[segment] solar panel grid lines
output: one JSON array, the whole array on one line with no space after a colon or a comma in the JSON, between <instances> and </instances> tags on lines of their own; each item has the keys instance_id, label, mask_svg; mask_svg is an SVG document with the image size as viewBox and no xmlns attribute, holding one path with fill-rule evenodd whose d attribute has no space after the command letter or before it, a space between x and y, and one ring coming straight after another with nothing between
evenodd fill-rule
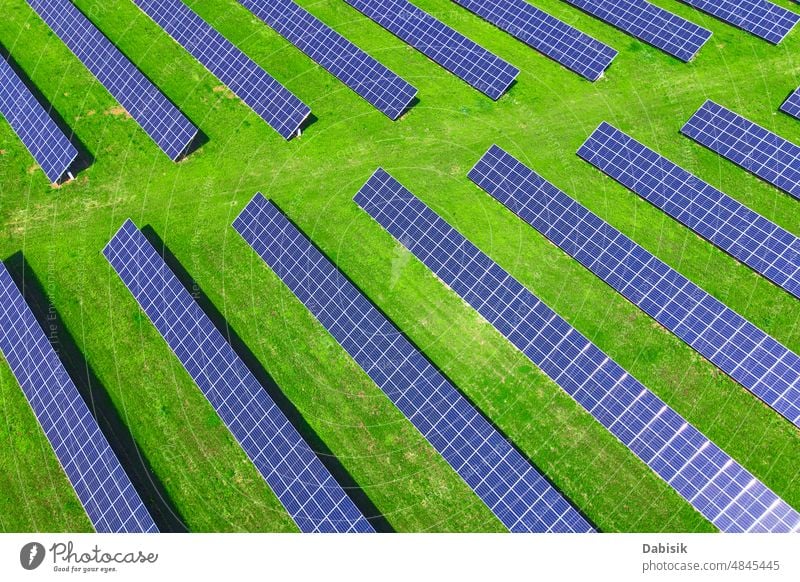
<instances>
[{"instance_id":1,"label":"solar panel grid lines","mask_svg":"<svg viewBox=\"0 0 800 582\"><path fill-rule=\"evenodd\" d=\"M800 87L797 88L786 100L782 105L780 109L788 114L800 119Z\"/></svg>"},{"instance_id":2,"label":"solar panel grid lines","mask_svg":"<svg viewBox=\"0 0 800 582\"><path fill-rule=\"evenodd\" d=\"M128 219L106 247L104 255L240 445L302 532L374 532L373 528L236 353L142 233Z\"/></svg>"},{"instance_id":3,"label":"solar panel grid lines","mask_svg":"<svg viewBox=\"0 0 800 582\"><path fill-rule=\"evenodd\" d=\"M518 69L406 0L344 0L350 5L411 46L482 93L494 100L499 99L508 89L519 73Z\"/></svg>"},{"instance_id":4,"label":"solar panel grid lines","mask_svg":"<svg viewBox=\"0 0 800 582\"><path fill-rule=\"evenodd\" d=\"M243 6L356 93L392 120L399 118L412 104L418 91L414 87L291 0L236 0Z\"/></svg>"},{"instance_id":5,"label":"solar panel grid lines","mask_svg":"<svg viewBox=\"0 0 800 582\"><path fill-rule=\"evenodd\" d=\"M470 178L478 185L621 294L796 426L800 426L800 357L604 221L497 146L492 146L470 173Z\"/></svg>"},{"instance_id":6,"label":"solar panel grid lines","mask_svg":"<svg viewBox=\"0 0 800 582\"><path fill-rule=\"evenodd\" d=\"M594 81L600 78L618 54L616 50L528 3L524 0L453 0L454 2L479 16L567 68L589 80Z\"/></svg>"},{"instance_id":7,"label":"solar panel grid lines","mask_svg":"<svg viewBox=\"0 0 800 582\"><path fill-rule=\"evenodd\" d=\"M772 43L777 45L789 34L800 19L800 15L765 0L680 0L685 3Z\"/></svg>"},{"instance_id":8,"label":"solar panel grid lines","mask_svg":"<svg viewBox=\"0 0 800 582\"><path fill-rule=\"evenodd\" d=\"M577 152L579 156L734 257L769 279L800 299L800 240L794 235L688 172L604 121L589 137Z\"/></svg>"},{"instance_id":9,"label":"solar panel grid lines","mask_svg":"<svg viewBox=\"0 0 800 582\"><path fill-rule=\"evenodd\" d=\"M4 265L0 262L0 348L95 530L102 533L157 532L157 527L59 358L42 328Z\"/></svg>"},{"instance_id":10,"label":"solar panel grid lines","mask_svg":"<svg viewBox=\"0 0 800 582\"><path fill-rule=\"evenodd\" d=\"M709 31L672 13L643 0L564 0L570 4L685 62L692 60L713 34Z\"/></svg>"},{"instance_id":11,"label":"solar panel grid lines","mask_svg":"<svg viewBox=\"0 0 800 582\"><path fill-rule=\"evenodd\" d=\"M486 504L509 530L515 532L592 532L593 528L580 513L472 405L348 279L270 202L258 193L234 222L235 229L426 439Z\"/></svg>"},{"instance_id":12,"label":"solar panel grid lines","mask_svg":"<svg viewBox=\"0 0 800 582\"><path fill-rule=\"evenodd\" d=\"M800 200L800 146L791 142L708 99L686 123L680 130L685 135L796 198Z\"/></svg>"},{"instance_id":13,"label":"solar panel grid lines","mask_svg":"<svg viewBox=\"0 0 800 582\"><path fill-rule=\"evenodd\" d=\"M156 144L174 161L178 160L193 141L198 132L197 128L108 40L70 0L26 0L30 6L106 89L147 133Z\"/></svg>"},{"instance_id":14,"label":"solar panel grid lines","mask_svg":"<svg viewBox=\"0 0 800 582\"><path fill-rule=\"evenodd\" d=\"M51 182L56 183L65 175L78 155L77 150L18 75L8 60L0 55L0 113L7 121Z\"/></svg>"},{"instance_id":15,"label":"solar panel grid lines","mask_svg":"<svg viewBox=\"0 0 800 582\"><path fill-rule=\"evenodd\" d=\"M361 207L526 356L712 523L725 532L760 531L797 531L800 526L800 514L786 503L621 367L388 174L381 170L374 175L356 195L355 201ZM476 168L483 174L483 159Z\"/></svg>"},{"instance_id":16,"label":"solar panel grid lines","mask_svg":"<svg viewBox=\"0 0 800 582\"><path fill-rule=\"evenodd\" d=\"M205 21L180 0L134 0L135 4L140 8L207 69L229 87L236 95L284 138L289 139L298 134L303 123L311 113L310 108Z\"/></svg>"}]
</instances>

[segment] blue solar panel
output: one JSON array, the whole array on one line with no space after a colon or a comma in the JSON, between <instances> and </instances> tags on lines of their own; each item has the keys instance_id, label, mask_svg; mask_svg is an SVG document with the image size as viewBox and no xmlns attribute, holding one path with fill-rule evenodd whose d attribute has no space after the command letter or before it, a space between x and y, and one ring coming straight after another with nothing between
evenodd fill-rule
<instances>
[{"instance_id":1,"label":"blue solar panel","mask_svg":"<svg viewBox=\"0 0 800 582\"><path fill-rule=\"evenodd\" d=\"M799 119L800 119L800 88L799 88L793 92L781 106L781 110Z\"/></svg>"},{"instance_id":2,"label":"blue solar panel","mask_svg":"<svg viewBox=\"0 0 800 582\"><path fill-rule=\"evenodd\" d=\"M394 121L410 106L417 92L415 88L291 0L238 0L243 6L363 98Z\"/></svg>"},{"instance_id":3,"label":"blue solar panel","mask_svg":"<svg viewBox=\"0 0 800 582\"><path fill-rule=\"evenodd\" d=\"M771 2L763 0L680 0L690 5L757 36L774 44L779 44L800 20L800 16Z\"/></svg>"},{"instance_id":4,"label":"blue solar panel","mask_svg":"<svg viewBox=\"0 0 800 582\"><path fill-rule=\"evenodd\" d=\"M470 173L471 179L603 280L794 424L800 427L800 358L794 353L591 212L498 147L493 145Z\"/></svg>"},{"instance_id":5,"label":"blue solar panel","mask_svg":"<svg viewBox=\"0 0 800 582\"><path fill-rule=\"evenodd\" d=\"M96 531L103 533L142 532L158 532L155 524L74 384L67 373L48 339L4 265L0 262L0 347L25 396Z\"/></svg>"},{"instance_id":6,"label":"blue solar panel","mask_svg":"<svg viewBox=\"0 0 800 582\"><path fill-rule=\"evenodd\" d=\"M800 239L732 198L716 189L604 121L578 150L578 155L742 262L800 299Z\"/></svg>"},{"instance_id":7,"label":"blue solar panel","mask_svg":"<svg viewBox=\"0 0 800 582\"><path fill-rule=\"evenodd\" d=\"M708 99L681 129L682 133L800 200L800 147Z\"/></svg>"},{"instance_id":8,"label":"blue solar panel","mask_svg":"<svg viewBox=\"0 0 800 582\"><path fill-rule=\"evenodd\" d=\"M518 69L464 36L406 0L344 0L349 4L380 25L473 87L495 100L502 96L519 73Z\"/></svg>"},{"instance_id":9,"label":"blue solar panel","mask_svg":"<svg viewBox=\"0 0 800 582\"><path fill-rule=\"evenodd\" d=\"M79 153L13 69L7 60L0 55L0 112L26 147L51 182L58 182L67 171Z\"/></svg>"},{"instance_id":10,"label":"blue solar panel","mask_svg":"<svg viewBox=\"0 0 800 582\"><path fill-rule=\"evenodd\" d=\"M592 81L597 80L609 66L618 53L612 48L543 11L523 0L453 0L458 4L474 13L571 70Z\"/></svg>"},{"instance_id":11,"label":"blue solar panel","mask_svg":"<svg viewBox=\"0 0 800 582\"><path fill-rule=\"evenodd\" d=\"M197 129L69 0L27 0L31 6L64 43L172 160L178 159L195 137Z\"/></svg>"},{"instance_id":12,"label":"blue solar panel","mask_svg":"<svg viewBox=\"0 0 800 582\"><path fill-rule=\"evenodd\" d=\"M311 112L310 108L201 18L180 0L133 0L138 6L205 67L218 78L283 137L289 139L298 133L302 124Z\"/></svg>"},{"instance_id":13,"label":"blue solar panel","mask_svg":"<svg viewBox=\"0 0 800 582\"><path fill-rule=\"evenodd\" d=\"M234 223L234 227L401 411L509 529L516 532L588 532L594 530L581 515L460 393L311 243L274 205L259 194L247 206Z\"/></svg>"},{"instance_id":14,"label":"blue solar panel","mask_svg":"<svg viewBox=\"0 0 800 582\"><path fill-rule=\"evenodd\" d=\"M104 250L105 256L211 404L302 531L307 532L373 532L372 527L224 338L140 231L128 219Z\"/></svg>"},{"instance_id":15,"label":"blue solar panel","mask_svg":"<svg viewBox=\"0 0 800 582\"><path fill-rule=\"evenodd\" d=\"M652 45L685 62L690 61L711 36L711 32L674 14L643 0L564 0L567 2L639 39Z\"/></svg>"},{"instance_id":16,"label":"blue solar panel","mask_svg":"<svg viewBox=\"0 0 800 582\"><path fill-rule=\"evenodd\" d=\"M355 201L543 371L720 530L728 532L753 531L797 531L800 527L800 515L780 498L617 364L384 171L378 170L356 195Z\"/></svg>"}]
</instances>

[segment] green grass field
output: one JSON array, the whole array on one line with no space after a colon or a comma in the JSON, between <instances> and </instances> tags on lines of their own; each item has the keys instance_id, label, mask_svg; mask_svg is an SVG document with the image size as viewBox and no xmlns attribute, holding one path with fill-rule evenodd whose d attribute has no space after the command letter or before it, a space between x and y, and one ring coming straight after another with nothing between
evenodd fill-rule
<instances>
[{"instance_id":1,"label":"green grass field","mask_svg":"<svg viewBox=\"0 0 800 582\"><path fill-rule=\"evenodd\" d=\"M800 351L799 302L580 160L574 151L603 119L610 122L795 234L800 234L799 203L679 134L678 129L708 97L800 144L800 123L777 109L800 81L800 29L776 47L672 0L653 1L714 31L695 61L686 65L557 0L537 0L533 3L616 48L620 54L603 79L591 84L447 0L413 1L521 69L517 84L495 104L339 0L298 2L420 89L418 104L396 123L387 119L232 0L190 1L194 9L309 105L317 118L299 139L286 143L128 0L75 0L77 4L208 137L208 142L181 163L172 163L22 0L3 0L0 41L96 160L72 182L53 189L6 123L0 123L0 259L22 256L82 356L74 365L111 404L178 516L191 531L294 531L295 525L99 251L127 217L153 230L305 420L311 441L322 443L394 531L503 531L502 524L229 226L257 190L274 200L353 281L603 531L705 531L716 529L356 206L351 197L376 168L381 165L790 504L800 510L800 432L472 184L465 173L493 142L503 147L572 196L796 352ZM0 366L0 531L87 531L92 528L5 361ZM798 11L800 6L788 0L774 2Z\"/></svg>"}]
</instances>

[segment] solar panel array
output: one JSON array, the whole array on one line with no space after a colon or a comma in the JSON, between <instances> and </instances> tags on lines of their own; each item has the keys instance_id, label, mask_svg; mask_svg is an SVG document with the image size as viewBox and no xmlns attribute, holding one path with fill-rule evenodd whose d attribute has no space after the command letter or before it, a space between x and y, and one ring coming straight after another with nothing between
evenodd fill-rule
<instances>
[{"instance_id":1,"label":"solar panel array","mask_svg":"<svg viewBox=\"0 0 800 582\"><path fill-rule=\"evenodd\" d=\"M681 132L699 143L790 194L794 197L800 199L800 147L708 99L682 128Z\"/></svg>"},{"instance_id":2,"label":"solar panel array","mask_svg":"<svg viewBox=\"0 0 800 582\"><path fill-rule=\"evenodd\" d=\"M578 150L578 155L716 245L800 299L800 239L767 219L678 166L604 121Z\"/></svg>"},{"instance_id":3,"label":"solar panel array","mask_svg":"<svg viewBox=\"0 0 800 582\"><path fill-rule=\"evenodd\" d=\"M543 11L523 0L453 0L458 4L467 9L569 69L590 80L597 80L609 66L618 53L612 48Z\"/></svg>"},{"instance_id":4,"label":"solar panel array","mask_svg":"<svg viewBox=\"0 0 800 582\"><path fill-rule=\"evenodd\" d=\"M234 222L234 227L401 411L511 531L589 532L594 530L581 515L459 392L289 221L272 203L257 194Z\"/></svg>"},{"instance_id":5,"label":"solar panel array","mask_svg":"<svg viewBox=\"0 0 800 582\"><path fill-rule=\"evenodd\" d=\"M128 219L104 250L105 256L211 404L302 531L307 532L373 532L372 527L213 324L142 233Z\"/></svg>"},{"instance_id":6,"label":"solar panel array","mask_svg":"<svg viewBox=\"0 0 800 582\"><path fill-rule=\"evenodd\" d=\"M793 92L781 106L781 110L799 119L800 119L800 88L799 88Z\"/></svg>"},{"instance_id":7,"label":"solar panel array","mask_svg":"<svg viewBox=\"0 0 800 582\"><path fill-rule=\"evenodd\" d=\"M311 112L310 108L201 18L180 0L133 0L138 6L205 67L224 83L254 111L284 138L289 139L298 133L302 124Z\"/></svg>"},{"instance_id":8,"label":"solar panel array","mask_svg":"<svg viewBox=\"0 0 800 582\"><path fill-rule=\"evenodd\" d=\"M51 182L58 182L67 171L79 153L13 69L10 63L0 55L0 112L26 147Z\"/></svg>"},{"instance_id":9,"label":"solar panel array","mask_svg":"<svg viewBox=\"0 0 800 582\"><path fill-rule=\"evenodd\" d=\"M800 426L800 358L794 353L591 212L498 147L493 145L470 173L471 179L616 290L795 425Z\"/></svg>"},{"instance_id":10,"label":"solar panel array","mask_svg":"<svg viewBox=\"0 0 800 582\"><path fill-rule=\"evenodd\" d=\"M594 417L720 530L728 532L755 531L797 531L800 527L800 514L790 506L623 369L384 171L378 170L355 196L356 202L544 372L557 383Z\"/></svg>"},{"instance_id":11,"label":"solar panel array","mask_svg":"<svg viewBox=\"0 0 800 582\"><path fill-rule=\"evenodd\" d=\"M4 265L0 262L0 348L91 522L97 532L106 533L137 532L158 532L157 527L57 355L50 342Z\"/></svg>"},{"instance_id":12,"label":"solar panel array","mask_svg":"<svg viewBox=\"0 0 800 582\"><path fill-rule=\"evenodd\" d=\"M243 6L380 111L394 121L411 105L417 91L414 87L291 0L238 0Z\"/></svg>"},{"instance_id":13,"label":"solar panel array","mask_svg":"<svg viewBox=\"0 0 800 582\"><path fill-rule=\"evenodd\" d=\"M740 28L774 44L779 44L798 22L800 16L771 2L763 0L680 0L718 18L732 25Z\"/></svg>"},{"instance_id":14,"label":"solar panel array","mask_svg":"<svg viewBox=\"0 0 800 582\"><path fill-rule=\"evenodd\" d=\"M69 0L27 0L30 5L63 42L172 160L178 159L195 137L197 129Z\"/></svg>"},{"instance_id":15,"label":"solar panel array","mask_svg":"<svg viewBox=\"0 0 800 582\"><path fill-rule=\"evenodd\" d=\"M406 0L344 0L349 4L380 25L479 91L496 100L506 91L520 71L513 66Z\"/></svg>"},{"instance_id":16,"label":"solar panel array","mask_svg":"<svg viewBox=\"0 0 800 582\"><path fill-rule=\"evenodd\" d=\"M564 0L567 2L647 43L652 45L685 62L689 62L712 35L710 31L643 0Z\"/></svg>"}]
</instances>

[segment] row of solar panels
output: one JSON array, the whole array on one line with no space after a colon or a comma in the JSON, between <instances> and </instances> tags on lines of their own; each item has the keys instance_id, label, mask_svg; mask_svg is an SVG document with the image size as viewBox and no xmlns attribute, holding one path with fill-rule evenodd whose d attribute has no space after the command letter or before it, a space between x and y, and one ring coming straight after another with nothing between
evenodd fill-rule
<instances>
[{"instance_id":1,"label":"row of solar panels","mask_svg":"<svg viewBox=\"0 0 800 582\"><path fill-rule=\"evenodd\" d=\"M722 531L800 531L800 514L705 436L383 170L378 170L357 193L354 201L696 509ZM527 460L323 254L269 201L257 194L232 224L236 230L510 531L593 532L594 526ZM663 262L497 146L492 146L468 174L471 180L793 424L800 427L800 357ZM342 489L144 235L128 220L104 249L106 258L302 531L373 531L368 518ZM153 531L156 527L6 269L0 267L0 346L97 531ZM754 269L796 294L800 277L800 240L608 124L603 122L579 149L579 155Z\"/></svg>"},{"instance_id":2,"label":"row of solar panels","mask_svg":"<svg viewBox=\"0 0 800 582\"><path fill-rule=\"evenodd\" d=\"M28 0L29 4L157 144L174 161L188 152L199 130L109 41L70 0ZM286 140L297 134L312 110L180 0L134 0L134 3ZM239 0L242 5L394 121L411 106L418 90L290 0ZM346 0L349 4L487 96L497 100L515 80L519 70L406 0ZM597 80L618 52L522 0L455 0L456 2L587 79ZM2 63L4 83L0 90L1 110L51 181L56 182L66 175L79 153L6 62ZM710 36L709 32L643 0L588 1L566 0L580 8L681 59L689 61ZM793 28L800 16L763 0L749 0L721 3L687 0L688 3L777 44ZM799 115L796 94L782 108L790 114Z\"/></svg>"}]
</instances>

